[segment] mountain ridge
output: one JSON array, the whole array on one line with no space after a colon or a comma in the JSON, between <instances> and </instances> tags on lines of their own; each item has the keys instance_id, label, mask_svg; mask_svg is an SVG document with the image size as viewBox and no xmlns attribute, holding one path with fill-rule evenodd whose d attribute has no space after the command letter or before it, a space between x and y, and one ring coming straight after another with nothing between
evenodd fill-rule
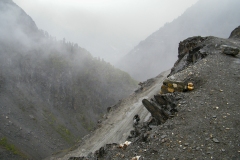
<instances>
[{"instance_id":1,"label":"mountain ridge","mask_svg":"<svg viewBox=\"0 0 240 160\"><path fill-rule=\"evenodd\" d=\"M227 38L229 34L235 27L239 25L239 17L240 13L237 7L239 5L239 1L235 0L229 0L231 1L224 0L220 2L216 0L210 1L204 0L200 0L195 4L189 8L180 16L171 22L166 24L158 30L142 41L119 62L116 66L123 70L127 72L133 77L137 80L144 81L159 74L162 71L169 69L173 65L176 60L176 56L178 44L181 40L185 39L192 36L206 36L210 35L225 38Z\"/></svg>"},{"instance_id":2,"label":"mountain ridge","mask_svg":"<svg viewBox=\"0 0 240 160\"><path fill-rule=\"evenodd\" d=\"M144 104L151 114L149 121L138 112L142 121L138 124L134 126L134 129L128 131L129 135L125 142L105 144L97 150L90 150L88 156L77 156L73 152L68 155L69 160L124 159L140 160L165 159L239 159L240 157L238 148L240 140L239 135L240 122L239 111L239 98L238 98L240 86L239 79L240 65L240 26L233 30L228 39L220 38L212 36L204 37L197 36L186 39L180 43L178 55L180 55L168 76L163 76L160 84L149 85L152 87L161 86L159 90L154 91L156 95L145 98L147 93L141 92L143 105L137 107L142 108ZM121 120L125 123L129 120L132 122L127 125L133 125L133 116ZM81 155L82 151L86 146L80 146L77 151L77 155ZM191 89L185 89L182 85L191 83ZM115 119L109 119L113 124ZM116 137L121 135L115 133ZM155 111L148 108L155 108ZM116 114L113 112L112 118ZM130 109L135 106L129 106ZM108 134L110 132L104 131Z\"/></svg>"}]
</instances>

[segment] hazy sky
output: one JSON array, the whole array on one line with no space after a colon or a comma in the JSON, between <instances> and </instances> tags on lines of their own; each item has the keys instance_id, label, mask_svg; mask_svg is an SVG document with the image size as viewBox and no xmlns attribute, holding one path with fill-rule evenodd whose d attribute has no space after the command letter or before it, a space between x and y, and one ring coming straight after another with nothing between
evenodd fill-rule
<instances>
[{"instance_id":1,"label":"hazy sky","mask_svg":"<svg viewBox=\"0 0 240 160\"><path fill-rule=\"evenodd\" d=\"M26 13L31 16L39 28L49 32L50 35L55 36L59 39L66 38L67 41L78 43L82 47L90 51L92 55L101 57L108 61L114 62L123 55L125 54L135 46L142 40L157 30L167 22L170 22L182 14L190 6L197 2L197 0L12 0L18 5L25 10Z\"/></svg>"}]
</instances>

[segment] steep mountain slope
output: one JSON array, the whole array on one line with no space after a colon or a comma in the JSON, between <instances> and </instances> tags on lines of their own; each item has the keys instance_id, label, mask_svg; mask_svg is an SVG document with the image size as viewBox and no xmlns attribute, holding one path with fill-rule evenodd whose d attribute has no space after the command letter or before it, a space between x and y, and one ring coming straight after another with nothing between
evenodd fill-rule
<instances>
[{"instance_id":1,"label":"steep mountain slope","mask_svg":"<svg viewBox=\"0 0 240 160\"><path fill-rule=\"evenodd\" d=\"M142 81L155 76L159 74L160 72L170 68L176 60L177 56L177 51L178 43L182 40L188 37L197 35L204 36L211 35L226 38L233 29L240 24L240 11L238 7L240 4L240 0L220 0L222 1L214 0L209 1L207 0L199 0L197 3L188 9L179 17L170 23L166 24L157 31L141 42L120 61L117 66L128 73L137 80Z\"/></svg>"},{"instance_id":2,"label":"steep mountain slope","mask_svg":"<svg viewBox=\"0 0 240 160\"><path fill-rule=\"evenodd\" d=\"M75 44L69 42L56 40L43 31L39 30L32 19L20 8L16 4L9 0L1 0L0 3L0 105L1 112L0 117L1 122L0 127L0 159L18 159L27 157L31 159L41 159L55 152L71 146L95 127L98 119L107 112L107 108L113 105L123 98L133 92L137 84L128 74L115 68L102 60L94 58L84 49Z\"/></svg>"},{"instance_id":3,"label":"steep mountain slope","mask_svg":"<svg viewBox=\"0 0 240 160\"><path fill-rule=\"evenodd\" d=\"M99 126L95 131L84 137L80 144L76 147L70 152L63 152L59 154L46 158L46 160L51 159L69 159L70 157L87 156L90 152L94 152L102 146L106 144L117 143L121 143L125 141L129 135L129 131L133 129L133 118L135 114L139 114L141 118L140 122L142 123L148 119L150 115L148 111L144 107L141 102L143 98L150 98L155 94L161 89L161 85L164 79L166 78L170 71L165 71L158 76L149 80L140 88L133 94L114 105L111 110L102 121Z\"/></svg>"},{"instance_id":4,"label":"steep mountain slope","mask_svg":"<svg viewBox=\"0 0 240 160\"><path fill-rule=\"evenodd\" d=\"M98 150L83 157L73 155L68 160L99 160L126 159L137 160L174 159L204 159L208 160L211 159L236 160L240 159L239 149L240 139L239 135L240 129L240 112L239 108L240 101L239 97L240 81L240 26L233 31L228 39L219 38L211 36L207 37L202 37L198 36L189 38L180 43L178 56L178 60L175 64L169 76L160 84L154 83L155 87L161 86L159 90L155 90L154 97L145 98L149 90L145 94L141 93L143 101L143 105L147 108L150 106L158 110L155 112L151 112L152 117L150 121L136 125L134 130L128 132L129 134L128 141L132 142L130 145L122 147L118 144L114 143L104 145ZM180 91L181 84L189 84L190 82L194 85L193 89L190 88ZM98 128L98 135L110 134L108 129L101 132L101 128ZM167 93L163 93L165 82L173 82L167 85ZM126 122L130 119L133 123L132 117L126 116L122 121ZM84 145L77 149L82 155L84 147ZM126 110L134 108L134 105L124 108ZM118 114L118 112L113 112L111 117ZM108 120L110 123L114 117ZM89 137L90 141L95 137ZM139 118L144 118L141 114ZM119 136L118 131L115 136ZM174 112L168 109L174 109ZM157 111L158 116L155 116ZM113 125L112 128L117 127Z\"/></svg>"}]
</instances>

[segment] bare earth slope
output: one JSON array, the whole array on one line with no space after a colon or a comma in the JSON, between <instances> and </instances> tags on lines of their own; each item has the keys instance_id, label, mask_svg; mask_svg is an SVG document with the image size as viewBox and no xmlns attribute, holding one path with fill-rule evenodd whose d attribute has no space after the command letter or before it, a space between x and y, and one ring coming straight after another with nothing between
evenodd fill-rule
<instances>
[{"instance_id":1,"label":"bare earth slope","mask_svg":"<svg viewBox=\"0 0 240 160\"><path fill-rule=\"evenodd\" d=\"M71 159L87 160L105 159L109 160L116 159L131 159L135 156L141 156L135 159L147 159L151 160L160 159L177 159L181 160L190 159L208 159L235 160L240 159L240 139L239 135L240 129L240 113L239 108L240 101L239 97L240 83L240 57L239 53L240 47L240 41L239 36L240 27L235 30L238 36L232 36L228 39L212 37L194 37L184 41L185 47L179 49L179 60L175 65L168 79L174 81L183 81L187 82L191 81L194 85L194 90L186 92L173 93L181 98L177 100L178 104L176 108L178 111L176 115L169 119L164 123L156 127L152 127L152 131L147 131L141 134L141 136L132 139L132 143L125 150L120 148L115 144L107 145L96 152L85 157L80 157L82 152L76 153ZM236 55L228 55L233 53L234 49ZM153 97L148 95L149 99ZM109 134L107 130L105 134ZM67 157L62 158L67 160Z\"/></svg>"},{"instance_id":2,"label":"bare earth slope","mask_svg":"<svg viewBox=\"0 0 240 160\"><path fill-rule=\"evenodd\" d=\"M159 91L161 87L162 82L166 77L169 73L169 71L165 71L157 77L153 79L148 80L144 86L138 90L128 98L121 101L115 106L113 107L111 112L107 115L105 120L100 124L101 126L91 134L84 138L83 141L77 149L73 151L61 158L54 158L52 157L47 159L68 159L69 157L86 156L91 152L94 152L104 145L112 143L120 143L125 142L130 132L133 128L133 123L132 119L135 114L139 114L141 118L140 122L146 121L149 116L149 112L143 107L142 103L142 99L151 97Z\"/></svg>"}]
</instances>

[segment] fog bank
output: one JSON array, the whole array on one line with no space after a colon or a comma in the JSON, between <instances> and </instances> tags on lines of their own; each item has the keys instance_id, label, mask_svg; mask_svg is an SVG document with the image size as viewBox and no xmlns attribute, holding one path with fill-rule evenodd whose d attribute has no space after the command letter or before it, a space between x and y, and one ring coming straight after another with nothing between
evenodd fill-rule
<instances>
[{"instance_id":1,"label":"fog bank","mask_svg":"<svg viewBox=\"0 0 240 160\"><path fill-rule=\"evenodd\" d=\"M57 37L57 39L61 39L65 38L69 41L77 43L82 47L87 49L94 56L103 58L107 61L114 63L121 57L128 52L142 40L158 29L166 23L171 21L179 16L189 7L198 0L153 0L149 1L145 0L140 1L136 0L114 0L116 1L108 0L62 0L61 1L53 0L49 1L45 0L12 0L27 12L32 17L39 28L44 30Z\"/></svg>"}]
</instances>

